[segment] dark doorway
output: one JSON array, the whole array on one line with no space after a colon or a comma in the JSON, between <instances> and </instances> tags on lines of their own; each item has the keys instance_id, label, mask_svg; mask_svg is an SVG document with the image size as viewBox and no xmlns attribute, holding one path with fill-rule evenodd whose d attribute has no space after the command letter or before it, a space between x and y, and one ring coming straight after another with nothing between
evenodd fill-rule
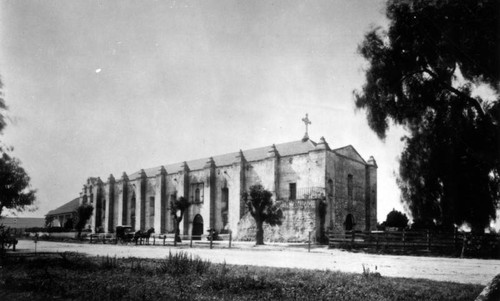
<instances>
[{"instance_id":1,"label":"dark doorway","mask_svg":"<svg viewBox=\"0 0 500 301\"><path fill-rule=\"evenodd\" d=\"M193 238L191 239L196 240L201 240L201 235L203 235L203 219L201 215L199 214L197 214L194 219L193 222L192 234Z\"/></svg>"},{"instance_id":2,"label":"dark doorway","mask_svg":"<svg viewBox=\"0 0 500 301\"><path fill-rule=\"evenodd\" d=\"M354 219L352 215L353 214L348 214L345 221L345 229L346 231L350 231L353 230L355 223L354 224Z\"/></svg>"}]
</instances>

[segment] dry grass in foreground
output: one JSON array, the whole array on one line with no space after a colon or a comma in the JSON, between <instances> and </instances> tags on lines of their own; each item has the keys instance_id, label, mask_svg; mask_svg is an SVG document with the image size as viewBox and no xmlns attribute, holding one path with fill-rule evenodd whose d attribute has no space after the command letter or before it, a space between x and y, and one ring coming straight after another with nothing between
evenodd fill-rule
<instances>
[{"instance_id":1,"label":"dry grass in foreground","mask_svg":"<svg viewBox=\"0 0 500 301\"><path fill-rule=\"evenodd\" d=\"M387 278L366 269L361 275L327 271L313 271L215 264L181 253L169 256L162 260L130 258L120 259L105 257L86 257L78 254L60 253L52 256L35 258L7 257L2 259L0 278L0 300L45 300L49 299L100 300L218 300L401 300L473 300L482 291L482 286L478 285L399 278Z\"/></svg>"}]
</instances>

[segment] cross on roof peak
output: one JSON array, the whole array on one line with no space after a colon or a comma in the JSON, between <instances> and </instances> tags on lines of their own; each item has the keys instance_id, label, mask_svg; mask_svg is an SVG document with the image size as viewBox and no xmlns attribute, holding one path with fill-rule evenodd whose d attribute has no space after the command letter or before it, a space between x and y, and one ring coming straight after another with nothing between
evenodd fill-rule
<instances>
[{"instance_id":1,"label":"cross on roof peak","mask_svg":"<svg viewBox=\"0 0 500 301\"><path fill-rule=\"evenodd\" d=\"M308 117L308 113L306 113L306 115L303 119L302 117L302 122L304 122L306 129L305 134L302 140L305 141L307 141L309 139L308 132L308 125L312 124Z\"/></svg>"}]
</instances>

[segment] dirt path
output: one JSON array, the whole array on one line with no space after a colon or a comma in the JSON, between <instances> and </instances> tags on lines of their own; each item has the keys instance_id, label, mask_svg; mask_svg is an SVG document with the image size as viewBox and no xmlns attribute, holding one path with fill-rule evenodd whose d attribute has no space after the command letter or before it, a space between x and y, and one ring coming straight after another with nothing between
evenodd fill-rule
<instances>
[{"instance_id":1,"label":"dirt path","mask_svg":"<svg viewBox=\"0 0 500 301\"><path fill-rule=\"evenodd\" d=\"M287 247L279 245L256 247L248 243L237 243L236 247L228 250L227 246L210 249L206 246L191 248L185 246L176 248L167 246L124 246L120 245L84 244L38 241L37 252L77 252L95 256L105 256L153 258L164 258L170 252L184 251L216 263L224 262L237 265L250 265L291 268L328 270L355 273L362 273L363 265L372 271L376 269L382 276L393 277L423 278L432 280L479 284L484 285L500 272L500 260L462 259L452 258L381 255L358 253L353 253L322 247L315 247L309 254L305 248ZM18 245L18 252L33 252L35 248L34 242L30 240L21 240Z\"/></svg>"}]
</instances>

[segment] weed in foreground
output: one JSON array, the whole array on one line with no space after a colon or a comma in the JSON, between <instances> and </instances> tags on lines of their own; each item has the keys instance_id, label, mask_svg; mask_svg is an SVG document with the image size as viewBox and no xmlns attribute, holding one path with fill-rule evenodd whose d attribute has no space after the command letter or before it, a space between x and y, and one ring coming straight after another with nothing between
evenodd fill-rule
<instances>
[{"instance_id":1,"label":"weed in foreground","mask_svg":"<svg viewBox=\"0 0 500 301\"><path fill-rule=\"evenodd\" d=\"M117 257L110 257L107 255L106 257L102 257L101 264L100 262L100 267L101 269L110 270L117 268L118 268L118 266Z\"/></svg>"},{"instance_id":2,"label":"weed in foreground","mask_svg":"<svg viewBox=\"0 0 500 301\"><path fill-rule=\"evenodd\" d=\"M365 264L362 264L362 268L363 270L362 275L366 278L372 277L379 278L381 277L381 275L378 271L377 273L377 266L375 266L375 271L371 271L369 267L366 265L365 267Z\"/></svg>"},{"instance_id":3,"label":"weed in foreground","mask_svg":"<svg viewBox=\"0 0 500 301\"><path fill-rule=\"evenodd\" d=\"M212 264L208 261L203 260L197 256L193 256L185 252L180 252L173 254L170 251L169 254L159 265L157 269L158 273L163 274L168 274L172 276L179 276L193 273L199 275L204 275L209 269Z\"/></svg>"}]
</instances>

